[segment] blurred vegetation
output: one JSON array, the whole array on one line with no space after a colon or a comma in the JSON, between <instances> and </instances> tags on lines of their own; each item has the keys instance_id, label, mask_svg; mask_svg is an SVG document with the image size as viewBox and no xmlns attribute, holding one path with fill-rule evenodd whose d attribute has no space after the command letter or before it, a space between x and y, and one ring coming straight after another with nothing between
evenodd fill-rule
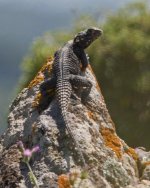
<instances>
[{"instance_id":1,"label":"blurred vegetation","mask_svg":"<svg viewBox=\"0 0 150 188\"><path fill-rule=\"evenodd\" d=\"M54 32L56 33L49 32L35 41L28 56L24 60L22 65L23 75L21 86L22 87L26 86L35 75L41 66L45 63L48 56L53 55L54 51L60 47L67 41L73 38L74 34L83 29L93 25L103 29L104 33L103 37L92 45L88 50L88 53L90 57L90 61L100 84L107 105L113 120L115 122L119 135L124 139L132 146L144 146L150 149L149 135L150 127L149 128L150 120L150 20L150 11L148 3L141 1L141 2L130 4L113 15L108 17L102 25L90 17L84 16L77 20L72 29L73 30L68 32L64 31Z\"/></svg>"}]
</instances>

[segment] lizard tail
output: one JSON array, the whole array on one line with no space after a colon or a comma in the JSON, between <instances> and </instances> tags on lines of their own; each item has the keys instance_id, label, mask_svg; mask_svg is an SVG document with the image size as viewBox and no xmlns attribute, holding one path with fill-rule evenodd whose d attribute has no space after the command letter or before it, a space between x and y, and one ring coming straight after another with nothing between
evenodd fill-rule
<instances>
[{"instance_id":1,"label":"lizard tail","mask_svg":"<svg viewBox=\"0 0 150 188\"><path fill-rule=\"evenodd\" d=\"M79 145L74 135L75 134L73 134L68 122L67 117L68 101L69 101L72 89L70 82L67 80L59 79L58 81L57 79L56 90L57 98L58 102L61 112L62 117L65 124L67 130L70 136L73 141L75 146L77 149L82 161L84 165L85 168L86 166L85 160L83 154L80 149Z\"/></svg>"}]
</instances>

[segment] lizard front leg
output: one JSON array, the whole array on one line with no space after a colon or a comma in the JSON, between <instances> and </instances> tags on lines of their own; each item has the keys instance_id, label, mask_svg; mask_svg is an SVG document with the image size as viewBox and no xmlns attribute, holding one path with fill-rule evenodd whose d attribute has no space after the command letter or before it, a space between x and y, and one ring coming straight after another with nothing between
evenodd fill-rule
<instances>
[{"instance_id":1,"label":"lizard front leg","mask_svg":"<svg viewBox=\"0 0 150 188\"><path fill-rule=\"evenodd\" d=\"M89 63L87 54L85 53L84 49L80 49L78 56L80 60L82 66L81 67L81 71L84 73Z\"/></svg>"},{"instance_id":2,"label":"lizard front leg","mask_svg":"<svg viewBox=\"0 0 150 188\"><path fill-rule=\"evenodd\" d=\"M70 77L70 81L73 87L79 88L82 87L83 89L82 93L81 94L81 99L83 103L85 103L87 98L89 95L92 87L92 83L85 77L77 75L72 75L71 73Z\"/></svg>"}]
</instances>

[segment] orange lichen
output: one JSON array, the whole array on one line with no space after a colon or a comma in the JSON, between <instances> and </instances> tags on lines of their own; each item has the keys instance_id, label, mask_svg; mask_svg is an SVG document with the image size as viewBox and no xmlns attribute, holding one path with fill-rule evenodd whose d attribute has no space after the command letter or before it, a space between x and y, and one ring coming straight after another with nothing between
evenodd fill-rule
<instances>
[{"instance_id":1,"label":"orange lichen","mask_svg":"<svg viewBox=\"0 0 150 188\"><path fill-rule=\"evenodd\" d=\"M43 81L45 77L44 74L45 70L46 71L50 74L52 67L52 62L53 64L52 58L50 58L46 61L48 62L44 65L43 66L32 81L30 83L28 86L29 89L33 87Z\"/></svg>"},{"instance_id":2,"label":"orange lichen","mask_svg":"<svg viewBox=\"0 0 150 188\"><path fill-rule=\"evenodd\" d=\"M93 119L93 112L89 111L88 110L88 115L90 119Z\"/></svg>"},{"instance_id":3,"label":"orange lichen","mask_svg":"<svg viewBox=\"0 0 150 188\"><path fill-rule=\"evenodd\" d=\"M41 73L45 72L46 69L50 74L52 68L53 58L51 57L47 59L47 63L45 65L44 64L40 70L40 72L43 72Z\"/></svg>"},{"instance_id":4,"label":"orange lichen","mask_svg":"<svg viewBox=\"0 0 150 188\"><path fill-rule=\"evenodd\" d=\"M88 110L88 114L87 112L89 118L95 121L97 121L97 117L96 116L92 111Z\"/></svg>"},{"instance_id":5,"label":"orange lichen","mask_svg":"<svg viewBox=\"0 0 150 188\"><path fill-rule=\"evenodd\" d=\"M122 147L121 142L118 136L116 135L114 130L112 129L102 127L100 131L104 139L105 143L105 145L113 150L118 158L121 158L122 157L122 153L121 149Z\"/></svg>"},{"instance_id":6,"label":"orange lichen","mask_svg":"<svg viewBox=\"0 0 150 188\"><path fill-rule=\"evenodd\" d=\"M146 161L142 163L145 168L146 166L150 165L150 161Z\"/></svg>"},{"instance_id":7,"label":"orange lichen","mask_svg":"<svg viewBox=\"0 0 150 188\"><path fill-rule=\"evenodd\" d=\"M91 65L88 65L88 67L94 77L96 81L96 88L101 94L101 90L96 77L92 68Z\"/></svg>"},{"instance_id":8,"label":"orange lichen","mask_svg":"<svg viewBox=\"0 0 150 188\"><path fill-rule=\"evenodd\" d=\"M37 95L36 95L34 100L32 104L32 108L35 108L39 106L42 96L40 92L38 92Z\"/></svg>"},{"instance_id":9,"label":"orange lichen","mask_svg":"<svg viewBox=\"0 0 150 188\"><path fill-rule=\"evenodd\" d=\"M63 174L59 176L58 179L58 187L61 188L71 188L70 181L69 182L69 177L66 175Z\"/></svg>"},{"instance_id":10,"label":"orange lichen","mask_svg":"<svg viewBox=\"0 0 150 188\"><path fill-rule=\"evenodd\" d=\"M128 147L125 151L126 153L132 157L133 157L133 158L136 162L138 160L138 156L134 149L130 147Z\"/></svg>"},{"instance_id":11,"label":"orange lichen","mask_svg":"<svg viewBox=\"0 0 150 188\"><path fill-rule=\"evenodd\" d=\"M38 73L36 77L32 80L28 86L29 89L33 87L44 80L44 76L41 72L39 73Z\"/></svg>"}]
</instances>

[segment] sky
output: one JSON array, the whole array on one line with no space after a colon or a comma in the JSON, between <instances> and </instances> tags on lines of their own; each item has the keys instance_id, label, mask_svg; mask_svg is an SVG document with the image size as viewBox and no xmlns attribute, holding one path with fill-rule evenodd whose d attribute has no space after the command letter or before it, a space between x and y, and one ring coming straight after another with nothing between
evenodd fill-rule
<instances>
[{"instance_id":1,"label":"sky","mask_svg":"<svg viewBox=\"0 0 150 188\"><path fill-rule=\"evenodd\" d=\"M12 100L16 96L15 89L19 80L21 74L20 67L23 58L27 53L33 41L44 33L49 30L53 31L61 29L69 29L72 25L75 18L81 14L91 14L96 15L96 13L100 13L103 16L105 16L111 12L116 11L120 7L129 2L134 0L54 0L56 1L50 0L0 0L0 68L0 129L0 133L2 133L6 126L6 111L8 111L8 107Z\"/></svg>"}]
</instances>

